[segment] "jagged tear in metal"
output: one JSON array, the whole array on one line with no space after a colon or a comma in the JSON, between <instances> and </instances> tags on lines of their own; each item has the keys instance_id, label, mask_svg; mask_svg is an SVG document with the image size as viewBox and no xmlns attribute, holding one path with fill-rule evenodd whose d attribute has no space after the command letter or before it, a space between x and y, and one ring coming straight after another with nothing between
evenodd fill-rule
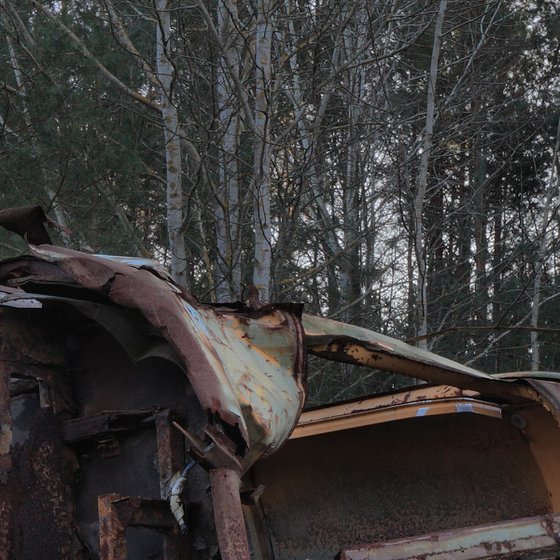
<instances>
[{"instance_id":1,"label":"jagged tear in metal","mask_svg":"<svg viewBox=\"0 0 560 560\"><path fill-rule=\"evenodd\" d=\"M168 342L171 350L185 372L202 406L217 420L229 425L243 443L237 456L244 471L260 455L274 450L289 436L299 417L305 396L302 380L304 371L303 331L296 306L270 305L260 309L217 307L200 304L193 297L176 286L168 277L146 264L124 264L116 260L47 245L31 246L32 257L11 261L0 269L0 276L12 289L1 292L1 306L39 309L44 303L72 305L88 316L96 318L123 343L123 347L137 359L146 357L147 349L141 344L127 344L127 337L134 339L134 330L127 331L111 303L141 313L158 337ZM53 284L80 287L106 298L106 303L88 302L88 295L82 299L41 293L41 286Z\"/></svg>"},{"instance_id":2,"label":"jagged tear in metal","mask_svg":"<svg viewBox=\"0 0 560 560\"><path fill-rule=\"evenodd\" d=\"M380 514L360 493L377 491L359 467L360 461L390 486L391 464L376 460L384 449L368 447L368 440L382 442L386 423L393 426L395 462L401 455L421 466L427 457L413 443L422 433L417 423L422 417L438 430L465 434L462 421L444 429L442 419L465 414L490 433L497 425L495 451L490 436L479 443L495 462L495 488L502 484L498 454L513 458L537 479L519 502L479 518L501 532L508 515L533 515L524 525L538 541L541 516L560 508L559 446L546 443L559 435L557 421L560 415L560 375L553 373L491 376L363 328L304 314L298 304L204 304L176 285L158 264L144 259L92 255L53 246L45 225L55 226L38 206L0 211L0 224L26 238L31 254L0 262L0 560L54 558L121 560L149 555L170 559L211 557L219 545L223 560L249 558L249 541L253 556L262 560L306 557L329 558L340 552L348 558L366 557L383 546L373 542L377 534L395 539L402 532L364 524L358 531L345 528L345 517ZM306 354L393 372L438 384L304 413ZM415 504L418 530L449 529L445 522L433 522ZM380 516L396 524L400 516L386 514L395 498L379 495L376 499L385 509ZM473 457L461 447L450 454L459 466ZM186 450L210 475L198 467L186 474ZM323 482L341 502L337 518L336 504L327 502ZM393 484L414 498L407 477ZM169 507L170 498L184 532L191 531L189 538L183 537ZM446 512L440 519L454 519L444 498L436 506ZM353 467L335 454L342 451L355 459ZM413 430L395 430L397 422L412 422ZM331 511L316 518L324 499ZM426 444L434 454L439 449L433 437ZM217 539L207 532L213 515ZM518 542L534 553L533 541ZM155 530L162 536L147 538L144 532ZM456 515L458 528L469 515ZM180 502L184 487L190 504ZM391 544L399 555L406 545ZM345 478L356 483L354 489L341 482ZM298 489L302 496L291 498L291 488ZM397 447L405 439L410 449Z\"/></svg>"}]
</instances>

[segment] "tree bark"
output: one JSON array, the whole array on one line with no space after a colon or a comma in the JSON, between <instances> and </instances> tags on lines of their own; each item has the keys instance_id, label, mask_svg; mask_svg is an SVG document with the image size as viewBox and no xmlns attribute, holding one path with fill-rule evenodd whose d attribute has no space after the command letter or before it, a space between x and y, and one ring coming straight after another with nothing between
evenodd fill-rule
<instances>
[{"instance_id":1,"label":"tree bark","mask_svg":"<svg viewBox=\"0 0 560 560\"><path fill-rule=\"evenodd\" d=\"M187 272L186 249L183 231L183 203L181 179L182 170L181 147L179 132L179 121L177 109L173 101L173 93L172 89L175 73L170 57L170 46L171 24L168 0L157 0L156 5L158 20L156 39L157 75L161 88L160 102L162 119L164 130L165 158L167 183L166 193L167 209L167 223L171 273L174 280L180 285L186 287L187 281Z\"/></svg>"},{"instance_id":2,"label":"tree bark","mask_svg":"<svg viewBox=\"0 0 560 560\"><path fill-rule=\"evenodd\" d=\"M217 195L216 216L217 252L215 266L216 301L231 301L239 298L241 275L241 271L238 238L240 215L237 152L239 118L233 106L233 94L229 83L228 60L233 64L239 64L235 39L237 32L233 24L233 15L237 13L237 0L220 0L218 4L217 14L218 18L218 30L224 51L219 53L216 84L219 127L221 136L218 164L219 183Z\"/></svg>"},{"instance_id":3,"label":"tree bark","mask_svg":"<svg viewBox=\"0 0 560 560\"><path fill-rule=\"evenodd\" d=\"M268 302L270 295L270 277L272 260L270 168L271 158L270 128L271 54L273 29L271 18L271 0L257 0L257 23L255 53L256 71L255 106L254 164L253 177L254 222L255 240L253 283L259 292L261 301Z\"/></svg>"},{"instance_id":4,"label":"tree bark","mask_svg":"<svg viewBox=\"0 0 560 560\"><path fill-rule=\"evenodd\" d=\"M413 208L415 251L418 278L416 287L417 327L417 336L422 337L427 334L428 326L427 251L423 219L423 212L427 190L429 166L433 142L433 135L435 116L435 103L439 56L441 49L443 23L447 4L447 0L440 0L439 8L436 20L427 91L427 108L421 159L416 194L414 199ZM421 338L418 344L420 348L427 349L427 339Z\"/></svg>"},{"instance_id":5,"label":"tree bark","mask_svg":"<svg viewBox=\"0 0 560 560\"><path fill-rule=\"evenodd\" d=\"M542 214L542 227L540 233L540 243L537 252L537 256L535 264L535 273L532 292L531 321L531 327L538 328L541 299L542 278L544 265L547 257L546 253L549 239L549 233L548 231L551 214L551 208L552 200L558 190L557 181L558 183L557 162L558 154L560 147L560 119L559 117L549 179ZM530 335L531 349L531 371L538 371L540 366L540 351L539 334L537 330L532 330Z\"/></svg>"}]
</instances>

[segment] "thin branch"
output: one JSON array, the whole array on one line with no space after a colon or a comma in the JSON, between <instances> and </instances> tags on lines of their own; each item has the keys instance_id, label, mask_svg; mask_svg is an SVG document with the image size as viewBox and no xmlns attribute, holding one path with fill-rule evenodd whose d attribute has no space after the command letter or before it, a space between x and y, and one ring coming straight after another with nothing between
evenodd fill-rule
<instances>
[{"instance_id":1,"label":"thin branch","mask_svg":"<svg viewBox=\"0 0 560 560\"><path fill-rule=\"evenodd\" d=\"M41 5L38 0L32 0L33 5L44 14L68 36L84 56L93 62L102 73L115 85L122 91L131 97L154 111L161 112L161 106L142 95L136 91L131 89L116 76L91 53L83 41L76 35L51 12Z\"/></svg>"},{"instance_id":2,"label":"thin branch","mask_svg":"<svg viewBox=\"0 0 560 560\"><path fill-rule=\"evenodd\" d=\"M153 69L147 61L141 54L132 42L126 30L113 5L111 0L103 0L113 29L118 43L128 52L133 55L133 56L144 72L147 78L156 89L160 90L162 86L161 83Z\"/></svg>"},{"instance_id":3,"label":"thin branch","mask_svg":"<svg viewBox=\"0 0 560 560\"><path fill-rule=\"evenodd\" d=\"M214 23L203 1L197 0L197 4L206 23L212 37L221 52L238 94L248 126L252 133L256 133L256 125L254 119L248 100L246 89L241 82L235 63L232 59L230 50L226 48L221 39Z\"/></svg>"}]
</instances>

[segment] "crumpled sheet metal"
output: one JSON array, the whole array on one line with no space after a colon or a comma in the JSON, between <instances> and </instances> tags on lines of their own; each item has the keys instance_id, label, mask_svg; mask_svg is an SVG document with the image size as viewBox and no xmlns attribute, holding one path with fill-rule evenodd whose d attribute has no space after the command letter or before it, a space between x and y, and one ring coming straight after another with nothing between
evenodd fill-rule
<instances>
[{"instance_id":1,"label":"crumpled sheet metal","mask_svg":"<svg viewBox=\"0 0 560 560\"><path fill-rule=\"evenodd\" d=\"M553 415L560 426L560 372L529 372L507 373L491 375L376 332L364 328L306 314L302 314L302 321L305 333L305 344L308 351L326 359L356 364L418 378L437 385L449 385L462 389L477 391L484 395L516 402L536 401L542 403Z\"/></svg>"},{"instance_id":2,"label":"crumpled sheet metal","mask_svg":"<svg viewBox=\"0 0 560 560\"><path fill-rule=\"evenodd\" d=\"M302 318L305 334L305 344L309 352L327 359L356 364L418 378L434 384L451 385L458 388L480 391L489 395L526 399L528 397L526 387L507 379L503 380L435 354L412 346L406 343L364 328L310 315L304 314Z\"/></svg>"},{"instance_id":3,"label":"crumpled sheet metal","mask_svg":"<svg viewBox=\"0 0 560 560\"><path fill-rule=\"evenodd\" d=\"M251 465L259 456L273 451L287 439L298 420L305 397L303 378L305 364L302 327L297 313L274 306L266 306L259 310L238 311L199 304L191 295L181 290L160 270L155 270L144 265L132 266L118 261L45 244L40 246L30 246L32 254L38 259L54 265L67 277L83 287L106 295L114 304L139 311L146 319L170 344L178 356L202 406L224 422L236 428L248 447L241 461L244 469ZM30 299L24 305L36 306L42 297L27 294ZM6 305L18 305L17 299L6 294Z\"/></svg>"},{"instance_id":4,"label":"crumpled sheet metal","mask_svg":"<svg viewBox=\"0 0 560 560\"><path fill-rule=\"evenodd\" d=\"M0 224L8 230L16 233L27 240L29 243L36 244L51 243L50 237L45 226L46 224L57 225L47 217L43 209L39 206L29 206L27 207L10 208L0 210Z\"/></svg>"},{"instance_id":5,"label":"crumpled sheet metal","mask_svg":"<svg viewBox=\"0 0 560 560\"><path fill-rule=\"evenodd\" d=\"M364 328L314 316L305 313L302 318L306 337L306 346L313 352L317 352L327 357L329 350L323 347L351 344L355 344L375 352L408 360L417 364L438 368L449 373L456 373L473 378L490 380L494 378L490 375L421 349L412 346L406 343L373 331ZM336 347L331 352L336 356Z\"/></svg>"}]
</instances>

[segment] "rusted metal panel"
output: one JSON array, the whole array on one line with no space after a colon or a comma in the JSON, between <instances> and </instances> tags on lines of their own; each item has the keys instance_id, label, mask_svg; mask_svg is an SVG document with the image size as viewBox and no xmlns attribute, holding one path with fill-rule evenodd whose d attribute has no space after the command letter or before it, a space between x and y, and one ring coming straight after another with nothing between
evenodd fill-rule
<instances>
[{"instance_id":1,"label":"rusted metal panel","mask_svg":"<svg viewBox=\"0 0 560 560\"><path fill-rule=\"evenodd\" d=\"M176 524L166 501L149 499L138 497L121 496L113 493L99 496L98 501L99 523L99 560L127 560L127 546L126 529L130 527L141 527L168 532L172 534L177 532ZM164 556L165 560L177 558L176 554L171 555L167 552Z\"/></svg>"},{"instance_id":2,"label":"rusted metal panel","mask_svg":"<svg viewBox=\"0 0 560 560\"><path fill-rule=\"evenodd\" d=\"M409 345L403 342L361 327L304 314L302 320L305 332L305 344L309 352L326 359L355 364L391 372L424 380L436 384L444 384L510 399L514 398L522 400L533 397L522 385L500 381L490 375L421 349Z\"/></svg>"},{"instance_id":3,"label":"rusted metal panel","mask_svg":"<svg viewBox=\"0 0 560 560\"><path fill-rule=\"evenodd\" d=\"M497 418L502 418L502 410L498 404L474 398L478 394L471 391L464 391L448 386L435 386L409 390L381 397L376 397L304 412L291 436L293 439L376 424L411 418L456 413L479 414Z\"/></svg>"},{"instance_id":4,"label":"rusted metal panel","mask_svg":"<svg viewBox=\"0 0 560 560\"><path fill-rule=\"evenodd\" d=\"M22 468L19 472L20 502L14 513L19 539L13 539L12 546L17 552L14 557L29 560L40 558L50 559L61 558L76 560L84 558L83 549L78 533L72 487L77 468L77 462L73 453L62 444L60 424L50 407L37 411L21 457Z\"/></svg>"},{"instance_id":5,"label":"rusted metal panel","mask_svg":"<svg viewBox=\"0 0 560 560\"><path fill-rule=\"evenodd\" d=\"M556 555L560 550L560 514L554 514L520 519L498 523L474 526L459 530L428 534L407 539L402 539L342 550L341 560L495 560L543 558Z\"/></svg>"},{"instance_id":6,"label":"rusted metal panel","mask_svg":"<svg viewBox=\"0 0 560 560\"><path fill-rule=\"evenodd\" d=\"M14 506L19 498L18 487L16 473L12 472L12 443L13 439L10 391L10 369L4 360L0 360L0 560L8 560L14 543Z\"/></svg>"},{"instance_id":7,"label":"rusted metal panel","mask_svg":"<svg viewBox=\"0 0 560 560\"><path fill-rule=\"evenodd\" d=\"M130 527L141 527L159 530L176 530L176 524L166 501L162 500L147 499L139 497L118 497L113 500L112 507L125 526Z\"/></svg>"},{"instance_id":8,"label":"rusted metal panel","mask_svg":"<svg viewBox=\"0 0 560 560\"><path fill-rule=\"evenodd\" d=\"M176 473L182 471L185 463L185 451L184 440L172 424L172 414L169 410L160 412L155 415L155 421L158 451L158 461L160 485L160 493L162 500L166 500L166 507L171 511L169 500L173 478ZM187 556L186 539L178 533L176 524L174 522L175 531L169 532L164 536L164 560L184 560Z\"/></svg>"},{"instance_id":9,"label":"rusted metal panel","mask_svg":"<svg viewBox=\"0 0 560 560\"><path fill-rule=\"evenodd\" d=\"M171 480L176 473L182 470L185 464L185 451L184 440L176 429L172 425L172 416L170 411L163 411L156 414L154 418L156 427L159 464L160 488L160 494L163 499L169 499Z\"/></svg>"},{"instance_id":10,"label":"rusted metal panel","mask_svg":"<svg viewBox=\"0 0 560 560\"><path fill-rule=\"evenodd\" d=\"M29 206L27 207L12 208L0 210L0 225L10 231L14 232L23 237L30 243L36 244L51 243L45 224L58 225L48 218L43 209L39 206Z\"/></svg>"},{"instance_id":11,"label":"rusted metal panel","mask_svg":"<svg viewBox=\"0 0 560 560\"><path fill-rule=\"evenodd\" d=\"M203 305L156 272L143 266L135 267L117 261L46 245L31 248L38 259L55 265L78 285L106 296L111 301L126 308L139 311L154 328L166 338L179 357L201 404L218 419L231 425L244 441L247 448L240 459L245 468L261 455L273 451L288 437L298 419L304 400L303 376L305 364L302 327L298 317L281 306L267 306L258 310L219 308ZM7 272L0 268L0 277L15 282L13 261ZM15 298L5 297L6 303L14 304ZM21 261L23 270L28 261ZM26 286L24 281L16 287Z\"/></svg>"},{"instance_id":12,"label":"rusted metal panel","mask_svg":"<svg viewBox=\"0 0 560 560\"><path fill-rule=\"evenodd\" d=\"M83 440L91 439L95 437L100 438L106 435L140 429L154 423L153 410L133 411L109 411L89 416L83 416L79 418L68 420L63 424L63 438L66 443L74 443Z\"/></svg>"},{"instance_id":13,"label":"rusted metal panel","mask_svg":"<svg viewBox=\"0 0 560 560\"><path fill-rule=\"evenodd\" d=\"M549 509L553 512L560 512L560 436L558 424L554 417L541 406L536 405L532 406L513 407L505 412L507 419L520 431L527 442L538 465L549 494L550 504Z\"/></svg>"},{"instance_id":14,"label":"rusted metal panel","mask_svg":"<svg viewBox=\"0 0 560 560\"><path fill-rule=\"evenodd\" d=\"M3 364L17 365L18 375L37 380L41 404L57 421L45 426L57 435L42 450L37 443L38 426L26 430L29 436L11 496L0 495L0 545L17 543L19 557L30 560L51 533L54 539L46 557L82 558L97 555L97 505L99 514L101 558L117 560L138 554L138 535L126 535L127 527L146 527L166 531L164 544L159 535L148 553L175 560L188 556L167 505L171 482L184 465L184 436L202 468L193 469L201 492L186 490L198 508L193 524L211 518L207 492L209 475L218 538L223 560L249 559L238 479L258 460L276 450L288 439L300 415L305 396L304 379L306 353L446 384L445 388L427 386L305 413L287 445L278 455L257 463L243 490L250 528L258 537L252 549L256 557L290 560L303 558L330 559L345 546L348 553L360 544L431 530L438 531L529 514L541 514L560 504L557 476L560 450L548 443L558 432L545 409L560 417L560 377L548 374L541 379L496 378L365 329L302 314L297 305L262 305L253 297L250 305L205 305L174 284L160 265L141 259L89 255L51 246L44 225L50 222L41 210L30 208L0 214L0 223L28 238L33 255L0 262L0 334ZM0 374L0 456L9 468L17 458L10 434L8 376ZM192 548L210 557L215 553L215 536L200 538L207 526L193 539ZM77 545L73 487L82 528L90 550L86 553ZM74 451L78 454L83 483L72 486ZM28 516L40 527L21 539ZM268 525L273 526L270 544L266 538ZM59 520L56 503L65 503ZM53 466L63 456L65 468ZM31 504L41 501L37 514Z\"/></svg>"},{"instance_id":15,"label":"rusted metal panel","mask_svg":"<svg viewBox=\"0 0 560 560\"><path fill-rule=\"evenodd\" d=\"M99 529L99 560L127 560L126 534L126 525L120 518L114 507L115 500L121 497L114 494L105 495L99 496L98 501Z\"/></svg>"},{"instance_id":16,"label":"rusted metal panel","mask_svg":"<svg viewBox=\"0 0 560 560\"><path fill-rule=\"evenodd\" d=\"M506 416L502 419L472 414L451 414L443 416L427 416L289 440L277 453L258 462L251 470L251 484L263 484L266 488L259 502L265 515L264 527L272 543L275 560L332 560L342 548L438 531L457 529L519 517L544 514L551 511L549 490L539 464L531 452L527 435L514 426ZM558 428L547 436L560 439ZM558 473L558 460L549 464Z\"/></svg>"},{"instance_id":17,"label":"rusted metal panel","mask_svg":"<svg viewBox=\"0 0 560 560\"><path fill-rule=\"evenodd\" d=\"M332 355L331 359L343 358L347 361L353 361L364 364L382 361L382 354L408 360L418 365L423 365L438 369L449 374L459 374L465 378L470 378L492 380L491 376L480 371L459 364L453 361L409 345L403 342L370 330L352 325L304 314L302 319L305 331L307 347L313 352L327 357L328 353ZM370 354L366 350L375 353Z\"/></svg>"}]
</instances>

